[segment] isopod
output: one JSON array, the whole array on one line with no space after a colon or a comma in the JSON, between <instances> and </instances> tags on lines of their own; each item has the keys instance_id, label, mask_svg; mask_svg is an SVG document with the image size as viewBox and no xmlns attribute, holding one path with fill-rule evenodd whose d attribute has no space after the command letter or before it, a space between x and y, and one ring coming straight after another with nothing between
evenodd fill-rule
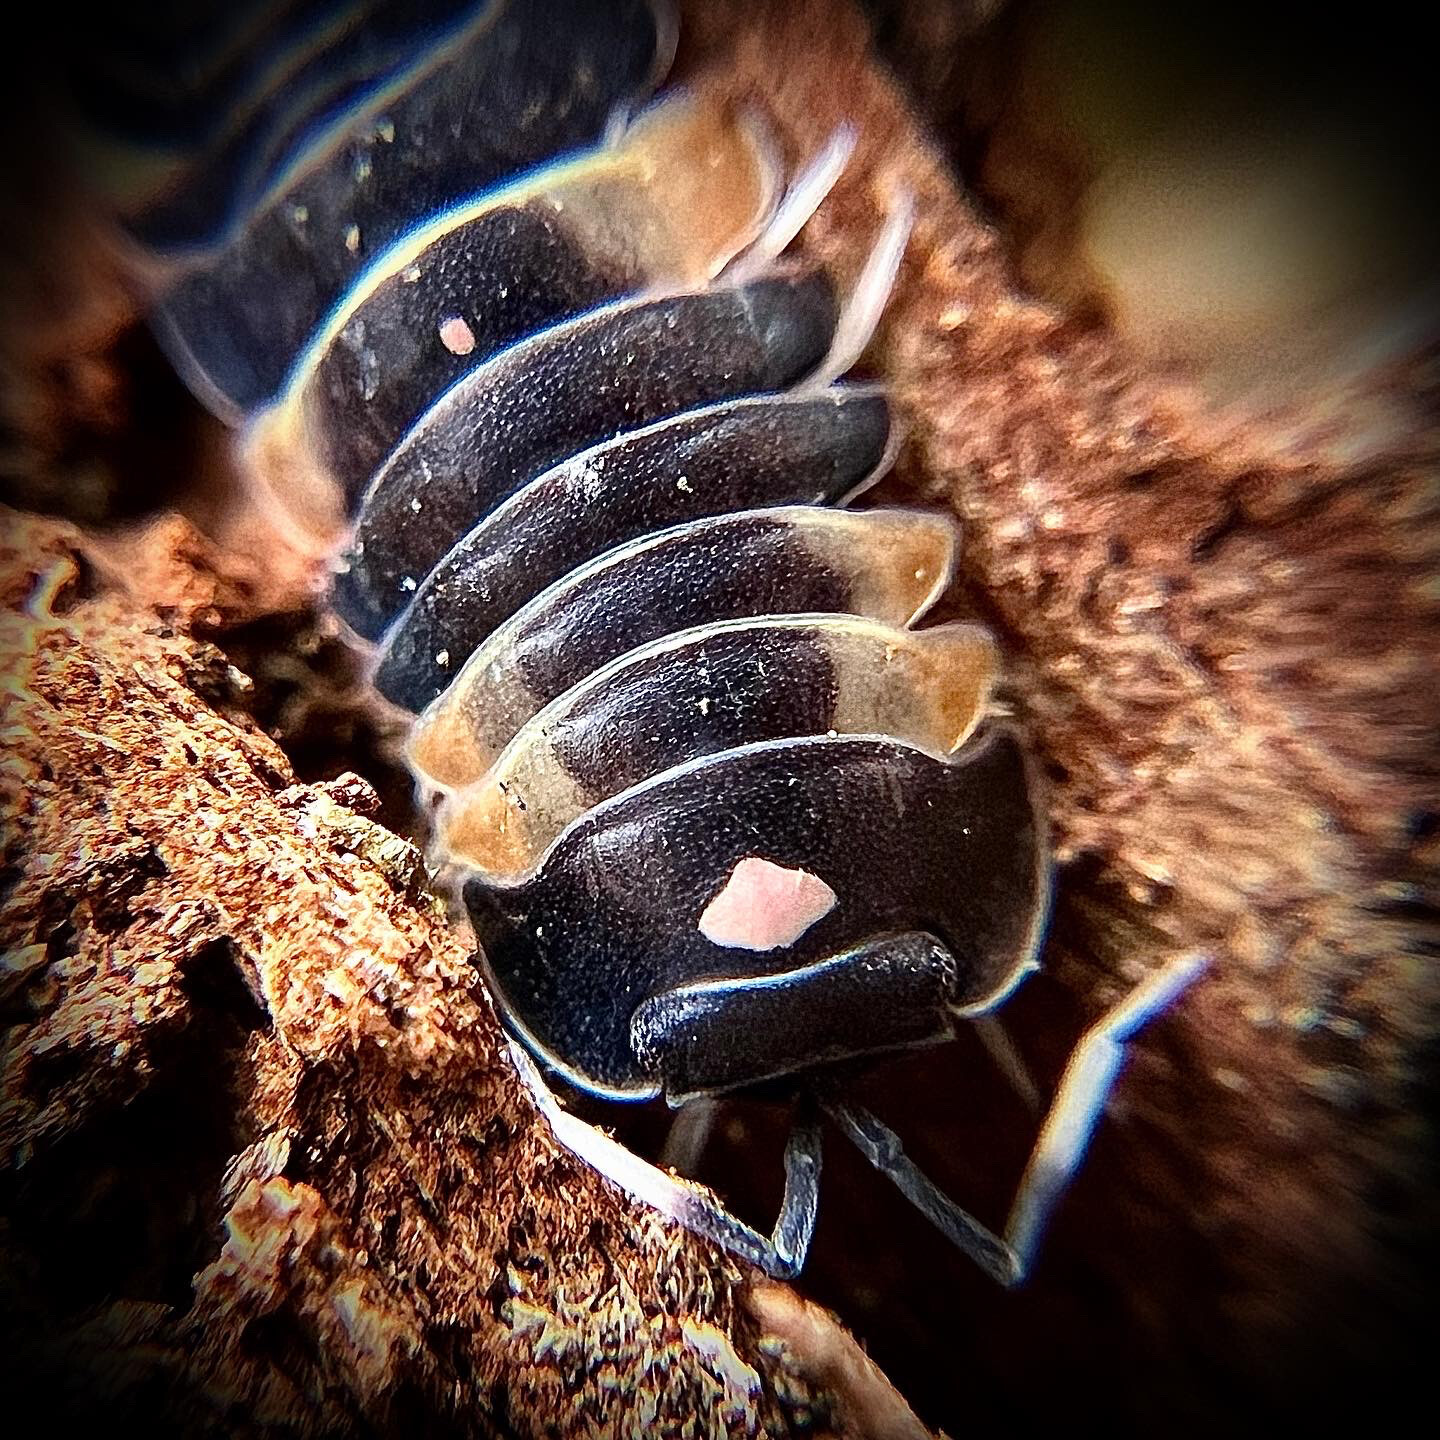
<instances>
[{"instance_id":1,"label":"isopod","mask_svg":"<svg viewBox=\"0 0 1440 1440\"><path fill-rule=\"evenodd\" d=\"M189 150L128 218L157 261L157 329L192 389L243 433L247 470L292 537L330 559L332 608L365 653L381 699L409 716L407 756L436 808L437 850L456 873L515 1057L560 1139L632 1193L778 1276L799 1271L816 1218L822 1110L953 1241L1005 1284L1023 1276L1050 1208L1079 1161L1132 1032L1190 983L1199 959L1165 968L1089 1032L1065 1076L1003 1236L990 1233L924 1177L885 1125L845 1098L836 1067L870 1055L940 1042L999 1006L1038 961L1052 889L1043 805L1024 744L992 699L1002 662L990 634L972 623L921 624L955 568L957 530L950 515L862 503L895 454L897 428L883 385L845 380L897 271L910 219L901 197L859 274L838 278L781 253L844 166L844 131L786 187L762 115L733 112L702 92L651 96L674 50L674 17L660 4L531 0L480 5L356 2L318 32L281 7L245 46L219 44ZM737 1220L709 1193L647 1163L560 1109L536 1065L608 1099L689 1100L784 1085L797 1102L781 1215L769 1238Z\"/></svg>"}]
</instances>

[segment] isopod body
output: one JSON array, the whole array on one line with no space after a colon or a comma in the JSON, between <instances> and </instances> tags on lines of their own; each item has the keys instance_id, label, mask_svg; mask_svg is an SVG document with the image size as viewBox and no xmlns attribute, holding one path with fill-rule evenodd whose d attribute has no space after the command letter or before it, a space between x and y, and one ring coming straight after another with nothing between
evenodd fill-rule
<instances>
[{"instance_id":1,"label":"isopod body","mask_svg":"<svg viewBox=\"0 0 1440 1440\"><path fill-rule=\"evenodd\" d=\"M876 1120L839 1099L830 1079L837 1062L951 1038L960 1019L994 1008L1035 962L1051 894L1045 830L1023 745L991 704L999 654L979 626L918 624L951 578L957 533L948 514L853 505L894 455L896 427L882 386L840 381L899 258L905 224L893 224L852 288L777 253L834 176L841 144L784 196L763 123L698 91L643 105L673 49L673 18L661 4L515 0L478 6L353 0L317 36L282 7L260 33L304 83L278 86L219 42L212 67L231 119L202 104L188 154L131 215L132 229L158 253L158 329L194 390L244 431L246 463L291 536L328 556L333 610L365 653L382 700L412 715L407 754L437 811L438 851L459 873L490 988L511 1030L542 1063L599 1096L684 1101L783 1080L832 1116L942 1229L1005 1281L1023 1270L1038 1201L1007 1242L990 1236L918 1174ZM803 1116L788 1151L786 1206L768 1241L689 1188L608 1148L542 1097L560 1136L644 1198L778 1274L799 1268L814 1219L819 1131ZM220 177L209 200L175 180L187 167Z\"/></svg>"}]
</instances>

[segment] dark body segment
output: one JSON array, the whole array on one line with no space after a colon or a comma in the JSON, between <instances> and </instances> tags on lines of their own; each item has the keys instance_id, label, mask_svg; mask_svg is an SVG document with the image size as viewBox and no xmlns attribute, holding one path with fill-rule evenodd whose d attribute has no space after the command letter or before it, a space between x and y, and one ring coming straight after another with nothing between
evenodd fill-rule
<instances>
[{"instance_id":1,"label":"dark body segment","mask_svg":"<svg viewBox=\"0 0 1440 1440\"><path fill-rule=\"evenodd\" d=\"M838 689L830 657L814 633L800 628L750 627L716 631L694 646L654 656L628 671L622 684L600 690L551 737L559 764L585 788L609 796L676 765L760 740L825 732L831 728Z\"/></svg>"},{"instance_id":2,"label":"dark body segment","mask_svg":"<svg viewBox=\"0 0 1440 1440\"><path fill-rule=\"evenodd\" d=\"M1020 745L1011 733L995 728L946 763L896 742L848 737L787 740L736 750L660 777L596 808L564 834L535 877L512 889L469 881L464 895L497 994L509 1015L543 1052L601 1091L639 1093L656 1090L658 1078L641 1064L631 1047L631 1019L643 1002L692 982L777 974L814 963L879 936L917 931L935 936L956 960L950 1005L981 1005L1006 989L1029 962L1048 892L1043 848ZM762 953L716 945L700 932L699 919L740 861L750 856L815 874L835 891L836 905L791 945Z\"/></svg>"},{"instance_id":3,"label":"dark body segment","mask_svg":"<svg viewBox=\"0 0 1440 1440\"><path fill-rule=\"evenodd\" d=\"M363 104L372 93L411 70L419 58L462 36L468 27L486 27L500 7L494 0L359 0L317 13L310 22L277 27L241 85L224 123L200 144L184 169L185 182L171 186L133 218L131 227L142 242L160 254L203 247L226 235L301 156L307 144L323 143L337 116Z\"/></svg>"},{"instance_id":4,"label":"dark body segment","mask_svg":"<svg viewBox=\"0 0 1440 1440\"><path fill-rule=\"evenodd\" d=\"M535 714L491 763L482 722L478 729L462 695L444 698L412 732L410 759L418 771L451 791L438 816L439 839L452 857L501 883L516 883L534 870L557 837L586 810L663 771L724 750L769 740L810 735L882 735L941 757L959 748L984 716L994 673L994 646L984 631L960 623L914 631L852 615L811 614L729 621L677 632L606 665ZM479 714L490 714L481 696Z\"/></svg>"},{"instance_id":5,"label":"dark body segment","mask_svg":"<svg viewBox=\"0 0 1440 1440\"><path fill-rule=\"evenodd\" d=\"M887 403L877 392L837 386L814 396L749 399L686 413L648 429L627 434L554 467L521 489L460 541L428 576L388 642L384 669L391 674L423 673L443 651L450 659L435 680L442 685L490 634L548 586L584 563L629 540L702 517L769 506L835 502L875 471L885 455L890 427Z\"/></svg>"},{"instance_id":6,"label":"dark body segment","mask_svg":"<svg viewBox=\"0 0 1440 1440\"><path fill-rule=\"evenodd\" d=\"M907 624L931 602L948 576L955 549L955 528L942 517L895 510L835 511L820 507L778 507L696 520L615 549L551 586L497 630L477 649L426 716L425 725L457 731L468 754L466 764L483 771L536 711L613 659L678 630L720 621L767 615L850 612L897 625ZM416 658L418 674L386 673L387 656L375 680L383 694L423 699L445 683L449 657Z\"/></svg>"},{"instance_id":7,"label":"dark body segment","mask_svg":"<svg viewBox=\"0 0 1440 1440\"><path fill-rule=\"evenodd\" d=\"M835 323L835 297L824 275L769 277L748 284L653 300L627 302L581 317L514 346L463 378L429 410L387 461L366 496L349 559L335 586L335 608L361 636L377 639L455 542L525 483L582 449L681 411L749 393L780 389L816 366L826 351ZM402 704L411 703L392 684L381 691Z\"/></svg>"},{"instance_id":8,"label":"dark body segment","mask_svg":"<svg viewBox=\"0 0 1440 1440\"><path fill-rule=\"evenodd\" d=\"M163 297L157 321L182 374L227 419L243 415L274 395L311 334L364 266L420 218L598 136L617 106L646 94L664 63L655 10L644 0L513 0L466 32L467 43L440 46L434 62L367 97L353 115L307 152L308 163L278 185L223 244L187 263Z\"/></svg>"},{"instance_id":9,"label":"dark body segment","mask_svg":"<svg viewBox=\"0 0 1440 1440\"><path fill-rule=\"evenodd\" d=\"M778 613L848 610L851 592L844 573L821 564L793 524L760 511L724 518L730 523L677 529L654 545L628 552L615 562L556 584L517 616L496 659L521 682L524 710L515 718L515 729L537 709L621 654L678 629L722 619ZM388 649L375 676L376 687L388 700L418 711L446 689L459 666L437 664L435 657L403 642ZM512 716L496 716L495 723L509 727Z\"/></svg>"},{"instance_id":10,"label":"dark body segment","mask_svg":"<svg viewBox=\"0 0 1440 1440\"><path fill-rule=\"evenodd\" d=\"M621 294L632 278L586 254L547 206L507 206L472 220L426 254L423 273L414 281L405 273L388 278L347 323L320 360L306 394L307 430L317 439L323 461L339 485L351 515L379 466L413 422L460 377L509 344ZM437 338L448 320L464 326L450 349Z\"/></svg>"},{"instance_id":11,"label":"dark body segment","mask_svg":"<svg viewBox=\"0 0 1440 1440\"><path fill-rule=\"evenodd\" d=\"M851 611L858 608L852 574L840 565L828 563L789 513L757 511L722 517L709 524L679 527L657 540L648 552L597 570L554 592L551 605L543 597L521 616L510 639L510 660L534 696L552 700L604 663L632 649L674 631L719 620L775 614Z\"/></svg>"}]
</instances>

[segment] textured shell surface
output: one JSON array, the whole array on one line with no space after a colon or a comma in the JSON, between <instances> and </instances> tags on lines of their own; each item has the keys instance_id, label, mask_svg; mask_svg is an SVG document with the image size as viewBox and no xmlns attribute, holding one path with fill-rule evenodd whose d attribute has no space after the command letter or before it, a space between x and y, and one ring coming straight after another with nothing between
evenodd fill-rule
<instances>
[{"instance_id":1,"label":"textured shell surface","mask_svg":"<svg viewBox=\"0 0 1440 1440\"><path fill-rule=\"evenodd\" d=\"M332 603L386 703L411 714L406 751L421 788L436 801L437 852L459 873L490 985L511 1028L541 1060L592 1092L626 1099L733 1089L951 1035L953 1017L995 1006L1033 963L1050 898L1044 827L1023 746L995 713L996 647L980 626L920 623L951 579L958 537L950 515L866 504L863 493L894 457L899 431L883 386L842 378L876 301L783 254L806 177L787 188L763 123L699 91L658 93L675 45L675 15L658 0L301 0L251 4L185 37L194 85L166 86L131 66L94 79L94 122L147 158L125 219L158 274L157 332L194 392L240 432L248 473L289 536L328 557Z\"/></svg>"}]
</instances>

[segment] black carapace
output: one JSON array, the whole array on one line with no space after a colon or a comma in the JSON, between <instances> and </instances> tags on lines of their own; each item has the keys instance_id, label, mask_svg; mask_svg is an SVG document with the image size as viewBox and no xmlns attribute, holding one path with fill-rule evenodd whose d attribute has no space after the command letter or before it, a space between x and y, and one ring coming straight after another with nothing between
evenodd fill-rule
<instances>
[{"instance_id":1,"label":"black carapace","mask_svg":"<svg viewBox=\"0 0 1440 1440\"><path fill-rule=\"evenodd\" d=\"M845 163L845 132L785 189L760 116L734 112L699 89L650 101L674 49L674 15L658 0L253 0L195 21L184 66L149 67L122 51L84 87L92 124L152 160L125 206L157 278L156 328L194 392L245 433L246 467L289 534L331 558L333 609L371 656L378 695L412 715L408 756L436 807L437 850L456 871L516 1056L560 1139L633 1193L779 1276L799 1270L816 1218L822 1110L957 1244L1006 1284L1023 1274L1048 1211L1079 1161L1132 1032L1190 981L1198 961L1163 969L1085 1037L1059 1090L1003 1238L983 1228L923 1176L880 1120L846 1100L835 1076L859 1057L940 1042L998 1006L1036 962L1051 895L1044 821L1024 747L991 702L999 659L989 635L972 624L917 625L950 580L957 536L948 514L850 506L890 462L895 426L883 387L839 381L867 340L905 245L904 204L856 275L834 277L781 256ZM559 1108L532 1061L599 1096L684 1102L779 1085L796 1099L782 1213L769 1239L739 1222L708 1192L646 1163Z\"/></svg>"}]
</instances>

